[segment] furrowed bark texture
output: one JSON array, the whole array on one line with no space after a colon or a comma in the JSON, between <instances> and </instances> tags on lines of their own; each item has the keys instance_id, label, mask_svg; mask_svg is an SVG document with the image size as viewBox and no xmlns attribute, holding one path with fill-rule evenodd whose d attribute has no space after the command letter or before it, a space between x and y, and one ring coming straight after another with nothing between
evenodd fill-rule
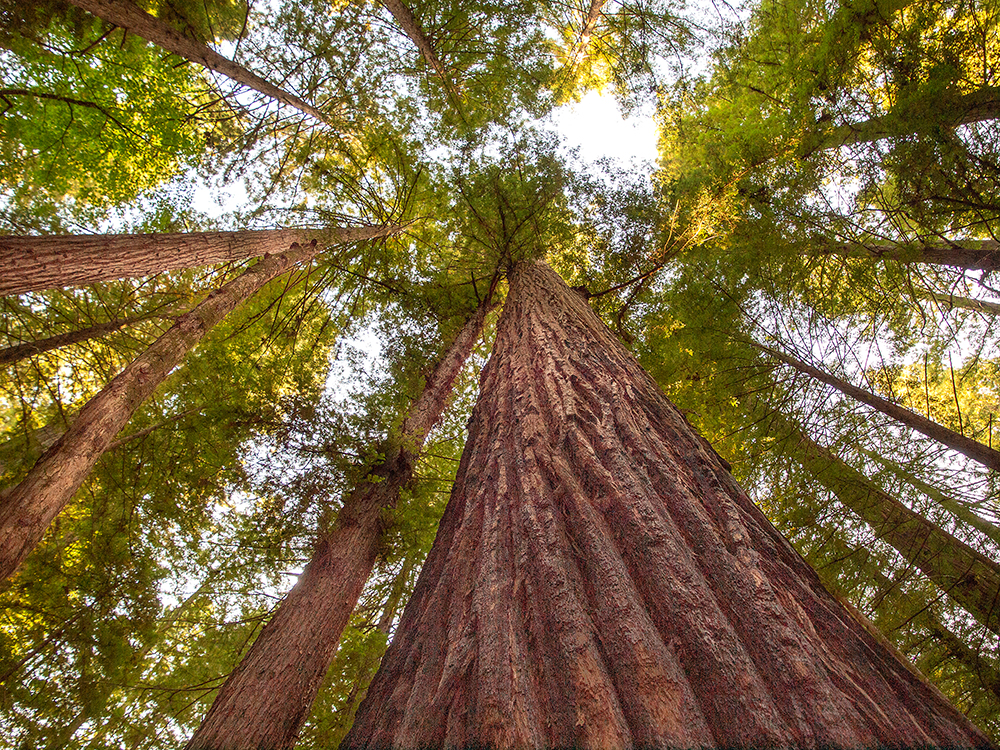
<instances>
[{"instance_id":1,"label":"furrowed bark texture","mask_svg":"<svg viewBox=\"0 0 1000 750\"><path fill-rule=\"evenodd\" d=\"M174 325L120 373L100 392L88 401L65 434L43 455L19 484L0 494L0 581L9 577L41 539L47 527L69 501L104 452L141 404L209 331L240 303L255 293L270 280L320 252L320 246L314 244L304 247L294 247L285 253L267 257L215 292L190 312L179 317Z\"/></svg>"},{"instance_id":2,"label":"furrowed bark texture","mask_svg":"<svg viewBox=\"0 0 1000 750\"><path fill-rule=\"evenodd\" d=\"M911 564L922 572L961 606L990 630L1000 633L1000 566L993 561L892 497L826 448L818 444L789 422L777 417L779 429L789 431L804 466L848 508L871 526L880 538L892 546Z\"/></svg>"},{"instance_id":3,"label":"furrowed bark texture","mask_svg":"<svg viewBox=\"0 0 1000 750\"><path fill-rule=\"evenodd\" d=\"M891 402L863 389L853 385L786 354L754 342L749 343L795 369L833 387L847 396L865 404L981 464L995 470L1000 470L1000 452L982 443L947 428L910 410Z\"/></svg>"},{"instance_id":4,"label":"furrowed bark texture","mask_svg":"<svg viewBox=\"0 0 1000 750\"><path fill-rule=\"evenodd\" d=\"M315 239L318 243L335 244L387 236L396 231L397 227L376 226L319 230L284 229L225 232L106 235L36 236L0 236L0 296L59 287L70 287L123 278L146 276L165 271L224 263L258 257L296 243L304 245Z\"/></svg>"},{"instance_id":5,"label":"furrowed bark texture","mask_svg":"<svg viewBox=\"0 0 1000 750\"><path fill-rule=\"evenodd\" d=\"M579 296L543 265L519 264L510 272L510 289L491 360L485 369L454 491L411 601L342 748L535 747L866 746L886 744L987 745L986 739L936 692L887 652L826 592L813 572L747 498L708 447Z\"/></svg>"},{"instance_id":6,"label":"furrowed bark texture","mask_svg":"<svg viewBox=\"0 0 1000 750\"><path fill-rule=\"evenodd\" d=\"M378 481L362 480L346 498L333 530L320 537L311 561L248 652L224 684L204 720L186 747L190 750L282 750L292 747L308 715L323 679L335 655L341 634L374 567L384 529L381 512L396 506L401 489L410 483L419 452L429 431L441 417L455 381L482 330L488 306L484 303L459 333L427 381L421 395L411 405L398 442L383 462L369 471Z\"/></svg>"},{"instance_id":7,"label":"furrowed bark texture","mask_svg":"<svg viewBox=\"0 0 1000 750\"><path fill-rule=\"evenodd\" d=\"M309 115L326 124L332 124L324 114L298 97L272 84L205 45L186 37L171 26L158 18L147 13L128 0L69 0L72 4L115 26L124 28L149 42L192 62L219 73L238 83Z\"/></svg>"}]
</instances>

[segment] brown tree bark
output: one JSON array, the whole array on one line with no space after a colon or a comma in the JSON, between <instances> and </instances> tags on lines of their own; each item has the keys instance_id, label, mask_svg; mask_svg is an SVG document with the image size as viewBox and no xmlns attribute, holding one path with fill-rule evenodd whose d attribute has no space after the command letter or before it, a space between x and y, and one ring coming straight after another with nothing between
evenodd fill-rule
<instances>
[{"instance_id":1,"label":"brown tree bark","mask_svg":"<svg viewBox=\"0 0 1000 750\"><path fill-rule=\"evenodd\" d=\"M603 8L608 0L591 0L588 10L583 19L579 40L570 57L573 65L577 65L584 57L590 44L590 40L602 15Z\"/></svg>"},{"instance_id":2,"label":"brown tree bark","mask_svg":"<svg viewBox=\"0 0 1000 750\"><path fill-rule=\"evenodd\" d=\"M342 633L375 564L384 530L383 512L396 506L400 491L411 482L414 467L427 434L442 415L455 380L480 335L490 305L484 302L461 330L431 374L420 396L412 403L398 437L385 450L385 459L373 467L345 499L334 528L319 538L311 561L245 656L224 684L202 723L186 747L190 750L241 750L249 748L291 749L310 711L324 677L334 657Z\"/></svg>"},{"instance_id":3,"label":"brown tree bark","mask_svg":"<svg viewBox=\"0 0 1000 750\"><path fill-rule=\"evenodd\" d=\"M322 244L336 244L385 236L395 231L396 227L347 227L319 230L288 229L243 231L115 235L0 236L0 296L59 287L72 287L117 279L146 276L165 271L231 262L261 256L296 243L304 245L314 240Z\"/></svg>"},{"instance_id":4,"label":"brown tree bark","mask_svg":"<svg viewBox=\"0 0 1000 750\"><path fill-rule=\"evenodd\" d=\"M908 263L912 262L939 265L946 265L969 270L995 270L1000 268L1000 242L992 240L964 240L956 242L943 241L925 241L906 244L883 242L861 243L838 243L832 242L811 248L811 252L821 255L835 254L850 257L873 257Z\"/></svg>"},{"instance_id":5,"label":"brown tree bark","mask_svg":"<svg viewBox=\"0 0 1000 750\"><path fill-rule=\"evenodd\" d=\"M775 415L775 424L781 432L789 434L796 447L796 455L817 481L831 491L842 504L871 526L879 538L891 545L909 562L987 628L1000 635L1000 565L942 529L889 495L863 475L831 452L811 439L789 420Z\"/></svg>"},{"instance_id":6,"label":"brown tree bark","mask_svg":"<svg viewBox=\"0 0 1000 750\"><path fill-rule=\"evenodd\" d=\"M111 320L42 339L35 340L0 349L0 366L13 364L23 359L66 346L106 336L124 327L138 323L156 317L166 317L158 315L147 315Z\"/></svg>"},{"instance_id":7,"label":"brown tree bark","mask_svg":"<svg viewBox=\"0 0 1000 750\"><path fill-rule=\"evenodd\" d=\"M287 252L266 257L215 292L191 311L179 317L175 324L86 404L65 434L42 456L19 484L0 493L0 580L8 578L41 539L47 527L69 501L100 457L142 403L208 332L239 304L254 294L269 281L302 262L309 260L324 249L316 242L303 246L294 245ZM393 230L382 229L387 234Z\"/></svg>"},{"instance_id":8,"label":"brown tree bark","mask_svg":"<svg viewBox=\"0 0 1000 750\"><path fill-rule=\"evenodd\" d=\"M751 345L799 371L835 388L842 393L869 406L886 415L976 461L994 470L1000 470L1000 452L975 440L947 428L916 413L822 371L788 355L747 339Z\"/></svg>"},{"instance_id":9,"label":"brown tree bark","mask_svg":"<svg viewBox=\"0 0 1000 750\"><path fill-rule=\"evenodd\" d=\"M817 150L836 148L941 128L953 128L1000 117L1000 87L984 87L978 90L951 98L943 97L933 102L933 112L927 109L917 112L891 112L887 115L822 131L809 139L803 147L804 154L808 155ZM923 102L921 107L930 107L929 103Z\"/></svg>"},{"instance_id":10,"label":"brown tree bark","mask_svg":"<svg viewBox=\"0 0 1000 750\"><path fill-rule=\"evenodd\" d=\"M68 0L74 5L117 27L123 28L156 45L189 61L219 73L238 83L309 115L326 124L332 125L331 121L321 112L298 97L272 84L205 45L185 36L163 21L147 13L128 0Z\"/></svg>"},{"instance_id":11,"label":"brown tree bark","mask_svg":"<svg viewBox=\"0 0 1000 750\"><path fill-rule=\"evenodd\" d=\"M485 369L456 484L432 550L384 660L342 748L517 747L629 748L633 747L955 745L989 744L966 719L868 634L822 586L817 577L743 493L716 457L585 303L544 265L516 264L492 359Z\"/></svg>"}]
</instances>

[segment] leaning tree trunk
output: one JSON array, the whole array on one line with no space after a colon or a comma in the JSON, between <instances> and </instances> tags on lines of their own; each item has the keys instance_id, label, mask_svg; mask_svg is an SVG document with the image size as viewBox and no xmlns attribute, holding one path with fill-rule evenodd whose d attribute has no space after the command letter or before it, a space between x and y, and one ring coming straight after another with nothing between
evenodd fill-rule
<instances>
[{"instance_id":1,"label":"leaning tree trunk","mask_svg":"<svg viewBox=\"0 0 1000 750\"><path fill-rule=\"evenodd\" d=\"M813 441L789 420L776 415L775 424L779 430L789 435L796 448L797 457L817 481L833 493L842 504L871 526L879 538L892 546L909 562L981 623L994 632L1000 634L1000 565L909 508L888 494L826 448Z\"/></svg>"},{"instance_id":2,"label":"leaning tree trunk","mask_svg":"<svg viewBox=\"0 0 1000 750\"><path fill-rule=\"evenodd\" d=\"M918 263L949 266L971 270L995 270L1000 268L1000 242L993 240L930 241L926 240L907 243L879 242L831 242L810 245L809 252L819 255L829 255L834 254L849 257L863 257L885 259L908 263ZM943 295L934 295L939 299Z\"/></svg>"},{"instance_id":3,"label":"leaning tree trunk","mask_svg":"<svg viewBox=\"0 0 1000 750\"><path fill-rule=\"evenodd\" d=\"M801 150L806 157L816 150L836 148L870 142L886 138L910 135L945 128L950 129L1000 117L1000 87L984 87L978 90L959 96L939 98L932 103L925 101L910 106L907 110L891 112L886 115L817 132L807 139Z\"/></svg>"},{"instance_id":4,"label":"leaning tree trunk","mask_svg":"<svg viewBox=\"0 0 1000 750\"><path fill-rule=\"evenodd\" d=\"M0 236L0 266L5 270L0 279L0 296L59 287L72 287L123 278L146 276L160 272L236 261L261 256L296 243L304 245L314 240L320 243L336 244L385 236L392 231L384 227L356 227L319 230L290 229L184 233L106 235L30 236Z\"/></svg>"},{"instance_id":5,"label":"leaning tree trunk","mask_svg":"<svg viewBox=\"0 0 1000 750\"><path fill-rule=\"evenodd\" d=\"M102 338L124 327L136 324L157 317L168 317L158 314L115 319L45 338L25 342L0 349L0 366L13 364L24 359L38 355L48 351L94 339Z\"/></svg>"},{"instance_id":6,"label":"leaning tree trunk","mask_svg":"<svg viewBox=\"0 0 1000 750\"><path fill-rule=\"evenodd\" d=\"M364 478L345 499L334 528L319 538L312 559L250 649L222 687L205 718L187 746L189 750L241 750L245 748L289 749L294 745L337 650L340 637L375 564L384 529L383 512L396 506L401 490L411 482L415 463L427 434L443 413L455 380L480 335L489 306L485 301L461 330L428 379L420 397L413 402L398 437L379 464L369 468Z\"/></svg>"},{"instance_id":7,"label":"leaning tree trunk","mask_svg":"<svg viewBox=\"0 0 1000 750\"><path fill-rule=\"evenodd\" d=\"M901 466L875 452L857 448L859 452L877 462L894 474L901 480L931 499L956 518L974 528L994 542L1000 549L1000 527L980 516L965 503L949 496L931 484L923 480Z\"/></svg>"},{"instance_id":8,"label":"leaning tree trunk","mask_svg":"<svg viewBox=\"0 0 1000 750\"><path fill-rule=\"evenodd\" d=\"M546 747L600 748L746 746L987 745L987 741L959 712L869 635L827 592L812 571L742 492L717 458L585 303L544 265L516 264L491 361L485 369L454 491L415 590L343 748Z\"/></svg>"},{"instance_id":9,"label":"leaning tree trunk","mask_svg":"<svg viewBox=\"0 0 1000 750\"><path fill-rule=\"evenodd\" d=\"M314 241L305 247L294 245L287 252L265 258L214 293L190 312L179 317L175 324L86 404L65 434L37 462L19 484L0 493L0 581L9 577L41 539L47 527L69 501L108 446L143 402L201 339L235 307L255 293L269 281L301 262L311 259L324 249Z\"/></svg>"},{"instance_id":10,"label":"leaning tree trunk","mask_svg":"<svg viewBox=\"0 0 1000 750\"><path fill-rule=\"evenodd\" d=\"M916 298L931 301L949 311L957 308L970 310L990 315L1000 315L1000 303L984 300L975 299L948 293L935 292L930 290L917 288L912 291Z\"/></svg>"},{"instance_id":11,"label":"leaning tree trunk","mask_svg":"<svg viewBox=\"0 0 1000 750\"><path fill-rule=\"evenodd\" d=\"M401 0L378 0L389 11L419 52L429 66L439 78L447 96L461 118L464 119L464 113L459 96L452 83L448 72L438 55L431 40L424 31L422 26L409 7Z\"/></svg>"},{"instance_id":12,"label":"leaning tree trunk","mask_svg":"<svg viewBox=\"0 0 1000 750\"><path fill-rule=\"evenodd\" d=\"M751 345L799 371L833 387L847 396L865 404L981 464L995 470L1000 470L1000 452L973 439L949 429L923 416L831 375L793 357L748 339Z\"/></svg>"},{"instance_id":13,"label":"leaning tree trunk","mask_svg":"<svg viewBox=\"0 0 1000 750\"><path fill-rule=\"evenodd\" d=\"M74 5L115 26L120 27L156 45L189 61L219 73L240 84L309 115L326 124L332 124L324 114L298 97L272 84L205 45L185 36L168 24L144 11L129 0L68 0Z\"/></svg>"}]
</instances>

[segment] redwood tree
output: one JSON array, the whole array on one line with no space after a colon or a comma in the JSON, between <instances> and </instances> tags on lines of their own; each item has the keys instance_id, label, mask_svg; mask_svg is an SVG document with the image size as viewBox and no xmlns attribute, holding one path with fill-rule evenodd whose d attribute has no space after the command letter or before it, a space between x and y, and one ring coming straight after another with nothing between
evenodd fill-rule
<instances>
[{"instance_id":1,"label":"redwood tree","mask_svg":"<svg viewBox=\"0 0 1000 750\"><path fill-rule=\"evenodd\" d=\"M462 328L431 373L419 397L412 402L398 436L384 449L385 457L367 471L345 499L333 528L319 536L310 562L243 659L227 679L198 730L187 745L190 750L214 750L264 747L275 750L292 747L319 691L323 679L335 655L340 638L376 562L385 529L384 513L397 505L401 491L411 483L415 465L427 435L443 414L455 380L481 334L490 303L485 300Z\"/></svg>"},{"instance_id":2,"label":"redwood tree","mask_svg":"<svg viewBox=\"0 0 1000 750\"><path fill-rule=\"evenodd\" d=\"M987 745L985 738L918 675L879 643L823 588L817 577L744 494L711 450L578 295L545 266L520 262L509 273L510 289L491 360L484 372L456 485L417 587L344 747L513 747L760 746Z\"/></svg>"}]
</instances>

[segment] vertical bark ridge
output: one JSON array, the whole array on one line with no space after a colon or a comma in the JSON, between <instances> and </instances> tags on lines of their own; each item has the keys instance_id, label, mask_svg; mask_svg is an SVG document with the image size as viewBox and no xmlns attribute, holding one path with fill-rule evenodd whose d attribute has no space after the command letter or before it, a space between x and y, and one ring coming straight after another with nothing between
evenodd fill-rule
<instances>
[{"instance_id":1,"label":"vertical bark ridge","mask_svg":"<svg viewBox=\"0 0 1000 750\"><path fill-rule=\"evenodd\" d=\"M455 488L427 564L343 748L513 747L870 746L877 744L986 745L986 739L935 691L887 651L821 587L818 578L756 509L688 424L582 300L543 265L520 264L514 268L493 354L484 372Z\"/></svg>"},{"instance_id":2,"label":"vertical bark ridge","mask_svg":"<svg viewBox=\"0 0 1000 750\"><path fill-rule=\"evenodd\" d=\"M248 748L291 749L318 693L320 685L336 653L340 638L375 565L384 529L382 512L396 506L401 489L410 483L418 455L429 432L442 415L456 379L481 334L491 304L485 301L464 325L430 375L419 397L412 403L403 422L397 442L386 447L386 458L369 472L346 497L333 529L319 537L312 559L236 669L230 674L188 746L189 750L241 750Z\"/></svg>"}]
</instances>

